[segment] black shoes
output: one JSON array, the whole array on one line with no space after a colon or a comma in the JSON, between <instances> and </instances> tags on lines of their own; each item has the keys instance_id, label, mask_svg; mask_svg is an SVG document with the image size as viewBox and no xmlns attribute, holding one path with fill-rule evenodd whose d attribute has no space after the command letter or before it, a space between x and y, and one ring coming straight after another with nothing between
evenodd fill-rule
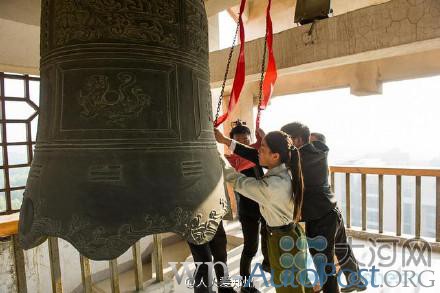
<instances>
[{"instance_id":1,"label":"black shoes","mask_svg":"<svg viewBox=\"0 0 440 293\"><path fill-rule=\"evenodd\" d=\"M219 287L217 290L218 293L237 293L234 289L233 287Z\"/></svg>"},{"instance_id":2,"label":"black shoes","mask_svg":"<svg viewBox=\"0 0 440 293\"><path fill-rule=\"evenodd\" d=\"M263 271L270 273L271 273L271 269L269 263L268 263L264 261L262 263L262 267Z\"/></svg>"},{"instance_id":3,"label":"black shoes","mask_svg":"<svg viewBox=\"0 0 440 293\"><path fill-rule=\"evenodd\" d=\"M348 283L347 286L346 286L339 291L344 292L351 292L355 291L359 292L364 291L367 289L366 283L365 285L357 273L352 272L347 278L346 277Z\"/></svg>"},{"instance_id":4,"label":"black shoes","mask_svg":"<svg viewBox=\"0 0 440 293\"><path fill-rule=\"evenodd\" d=\"M241 287L240 293L262 293L259 290L254 287Z\"/></svg>"},{"instance_id":5,"label":"black shoes","mask_svg":"<svg viewBox=\"0 0 440 293\"><path fill-rule=\"evenodd\" d=\"M351 292L355 291L359 292L364 291L368 288L367 287L364 283L360 282L362 283L350 285L340 289L341 292Z\"/></svg>"}]
</instances>

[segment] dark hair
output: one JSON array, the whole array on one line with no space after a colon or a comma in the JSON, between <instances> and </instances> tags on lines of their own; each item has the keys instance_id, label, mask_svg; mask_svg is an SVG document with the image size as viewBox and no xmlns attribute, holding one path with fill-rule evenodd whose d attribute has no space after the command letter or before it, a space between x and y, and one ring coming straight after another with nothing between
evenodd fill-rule
<instances>
[{"instance_id":1,"label":"dark hair","mask_svg":"<svg viewBox=\"0 0 440 293\"><path fill-rule=\"evenodd\" d=\"M317 140L325 144L326 142L326 138L324 134L316 132L312 133L311 132L310 136L314 136L318 139Z\"/></svg>"},{"instance_id":2,"label":"dark hair","mask_svg":"<svg viewBox=\"0 0 440 293\"><path fill-rule=\"evenodd\" d=\"M267 134L264 139L271 152L279 154L281 163L285 163L288 168L290 169L292 177L292 186L293 192L292 196L294 201L294 207L293 222L299 222L301 218L301 213L303 202L304 185L303 180L300 156L298 149L293 146L292 141L289 136L289 135L284 132L280 131L274 131Z\"/></svg>"},{"instance_id":3,"label":"dark hair","mask_svg":"<svg viewBox=\"0 0 440 293\"><path fill-rule=\"evenodd\" d=\"M231 139L232 138L237 134L242 134L251 135L251 133L250 129L246 126L239 120L236 120L238 121L234 122L235 125L231 130L229 135Z\"/></svg>"},{"instance_id":4,"label":"dark hair","mask_svg":"<svg viewBox=\"0 0 440 293\"><path fill-rule=\"evenodd\" d=\"M291 136L292 138L297 137L301 137L304 143L309 143L310 141L310 132L309 128L305 125L299 122L295 122L284 125L281 129L281 130Z\"/></svg>"}]
</instances>

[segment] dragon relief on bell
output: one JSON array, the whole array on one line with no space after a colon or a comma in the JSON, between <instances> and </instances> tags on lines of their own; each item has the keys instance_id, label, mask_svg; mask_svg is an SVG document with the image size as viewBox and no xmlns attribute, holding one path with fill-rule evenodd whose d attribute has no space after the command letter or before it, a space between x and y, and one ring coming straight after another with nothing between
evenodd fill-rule
<instances>
[{"instance_id":1,"label":"dragon relief on bell","mask_svg":"<svg viewBox=\"0 0 440 293\"><path fill-rule=\"evenodd\" d=\"M127 72L121 72L117 74L117 86L113 87L109 76L105 75L92 75L86 81L79 94L78 101L82 108L81 117L88 119L92 119L96 117L102 118L110 125L115 125L124 126L128 120L137 119L144 108L151 106L152 100L137 83L135 74Z\"/></svg>"}]
</instances>

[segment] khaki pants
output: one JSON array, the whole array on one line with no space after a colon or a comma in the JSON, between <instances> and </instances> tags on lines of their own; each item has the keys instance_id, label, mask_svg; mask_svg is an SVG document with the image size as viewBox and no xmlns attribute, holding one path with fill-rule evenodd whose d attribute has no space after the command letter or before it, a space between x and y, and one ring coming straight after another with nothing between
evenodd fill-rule
<instances>
[{"instance_id":1,"label":"khaki pants","mask_svg":"<svg viewBox=\"0 0 440 293\"><path fill-rule=\"evenodd\" d=\"M272 279L271 286L275 285L277 293L312 293L314 292L308 279L305 269L307 269L307 240L303 228L298 224L293 224L286 227L280 228L273 228L267 227L268 231L268 238L267 240L270 266L272 270ZM302 285L309 284L306 286Z\"/></svg>"}]
</instances>

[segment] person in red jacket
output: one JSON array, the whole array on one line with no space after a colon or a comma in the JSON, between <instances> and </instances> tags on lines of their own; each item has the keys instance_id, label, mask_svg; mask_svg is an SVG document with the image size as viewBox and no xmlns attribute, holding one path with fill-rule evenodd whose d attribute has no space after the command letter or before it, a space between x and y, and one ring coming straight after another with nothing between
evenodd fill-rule
<instances>
[{"instance_id":1,"label":"person in red jacket","mask_svg":"<svg viewBox=\"0 0 440 293\"><path fill-rule=\"evenodd\" d=\"M261 130L258 132L256 132L256 137L257 141L251 145L251 132L244 122L238 120L234 122L234 126L230 132L229 136L236 141L254 148L257 149L261 146ZM229 155L225 155L231 165L236 171L240 172L244 170L250 169L256 167L255 163L252 162L241 157L233 153Z\"/></svg>"},{"instance_id":2,"label":"person in red jacket","mask_svg":"<svg viewBox=\"0 0 440 293\"><path fill-rule=\"evenodd\" d=\"M251 271L251 263L258 250L259 238L259 234L261 234L261 250L264 258L262 264L262 268L266 271L270 272L270 268L266 242L267 236L267 232L265 228L266 224L265 220L261 215L258 203L253 200L236 193L238 205L238 212L239 218L242 228L244 241L244 245L240 261L240 274L243 278L249 278ZM230 138L243 144L256 148L260 147L261 141L264 136L264 132L260 130L256 134L257 142L251 145L251 131L242 121L237 120L229 134ZM262 168L254 163L243 158L235 154L225 156L234 169L249 177L260 178L263 174ZM244 293L251 292L258 292L257 288L252 287L242 287L240 291Z\"/></svg>"}]
</instances>

